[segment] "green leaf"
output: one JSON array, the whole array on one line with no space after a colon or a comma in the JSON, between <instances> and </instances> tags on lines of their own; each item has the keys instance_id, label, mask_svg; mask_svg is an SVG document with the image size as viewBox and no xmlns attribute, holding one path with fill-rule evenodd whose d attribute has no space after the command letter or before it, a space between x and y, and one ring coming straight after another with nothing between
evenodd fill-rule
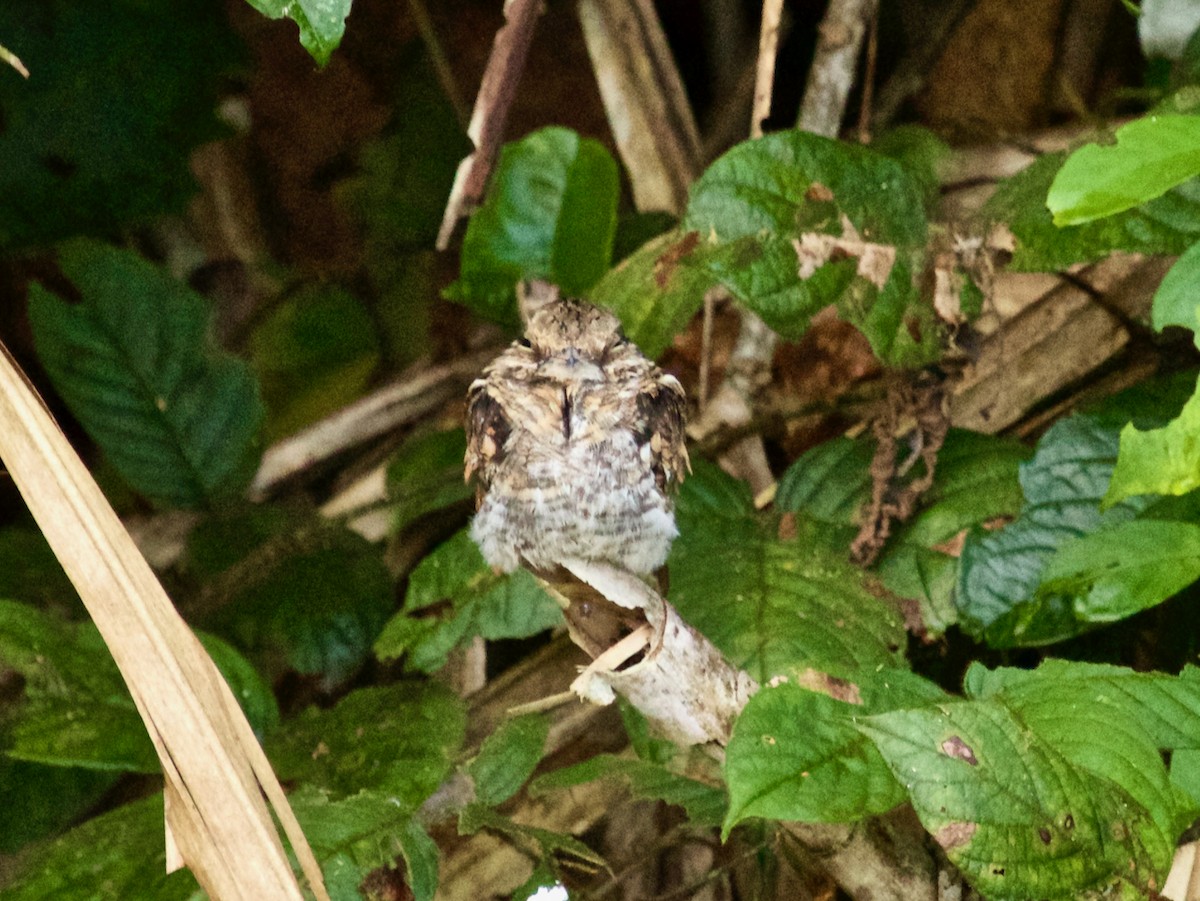
<instances>
[{"instance_id":1,"label":"green leaf","mask_svg":"<svg viewBox=\"0 0 1200 901\"><path fill-rule=\"evenodd\" d=\"M1054 745L1062 731L1044 737L1011 705L997 697L984 701L947 703L931 708L890 712L863 720L860 729L872 739L911 798L923 825L982 894L997 898L1071 899L1120 879L1142 889L1161 884L1173 852L1175 835L1165 834L1145 805L1112 779L1112 763L1126 753L1143 762L1146 743L1139 742L1136 721L1122 723L1101 746L1089 740L1090 747L1110 756L1108 760L1079 759L1077 746L1063 751Z\"/></svg>"},{"instance_id":2,"label":"green leaf","mask_svg":"<svg viewBox=\"0 0 1200 901\"><path fill-rule=\"evenodd\" d=\"M1130 424L1121 430L1119 454L1103 502L1107 507L1138 495L1150 494L1171 495L1184 495L1200 486L1200 386L1177 417L1162 428L1143 431Z\"/></svg>"},{"instance_id":3,"label":"green leaf","mask_svg":"<svg viewBox=\"0 0 1200 901\"><path fill-rule=\"evenodd\" d=\"M251 476L262 411L255 382L244 363L214 348L207 334L209 314L204 299L131 252L94 242L74 241L62 246L60 265L82 295L82 302L70 305L39 285L31 285L29 315L38 354L60 395L121 474L134 488L163 505L197 507L240 489Z\"/></svg>"},{"instance_id":4,"label":"green leaf","mask_svg":"<svg viewBox=\"0 0 1200 901\"><path fill-rule=\"evenodd\" d=\"M64 612L80 612L84 609L74 588L40 530L33 526L12 525L0 530L0 598L10 598L34 604L42 608Z\"/></svg>"},{"instance_id":5,"label":"green leaf","mask_svg":"<svg viewBox=\"0 0 1200 901\"><path fill-rule=\"evenodd\" d=\"M389 794L397 806L413 811L442 783L463 740L466 716L461 701L444 688L432 683L421 686L401 684L363 688L350 693L331 709L308 708L268 740L266 748L280 778L299 780L327 791L332 799L348 798L363 790Z\"/></svg>"},{"instance_id":6,"label":"green leaf","mask_svg":"<svg viewBox=\"0 0 1200 901\"><path fill-rule=\"evenodd\" d=\"M627 783L634 795L639 798L661 801L683 807L691 824L698 826L717 826L724 819L728 801L725 790L673 772L661 764L604 754L599 754L572 766L568 766L540 776L532 783L530 791L535 797L552 791L566 789L599 779L618 780Z\"/></svg>"},{"instance_id":7,"label":"green leaf","mask_svg":"<svg viewBox=\"0 0 1200 901\"><path fill-rule=\"evenodd\" d=\"M586 845L572 836L526 825L516 823L482 804L472 804L463 809L459 818L459 835L472 835L485 828L502 835L535 859L546 861L556 860L565 857L572 858L595 869L605 868L605 861Z\"/></svg>"},{"instance_id":8,"label":"green leaf","mask_svg":"<svg viewBox=\"0 0 1200 901\"><path fill-rule=\"evenodd\" d=\"M650 358L656 358L664 351L702 305L704 293L713 283L712 277L696 263L700 246L698 233L671 231L648 242L604 275L590 290L589 297L594 303L611 309L621 321L626 335Z\"/></svg>"},{"instance_id":9,"label":"green leaf","mask_svg":"<svg viewBox=\"0 0 1200 901\"><path fill-rule=\"evenodd\" d=\"M616 163L601 144L562 127L538 130L520 141L503 146L488 196L470 220L462 248L460 279L446 291L448 296L465 303L480 314L511 323L516 321L514 290L518 280L541 277L559 285L567 296L585 293L610 267L615 230L619 183Z\"/></svg>"},{"instance_id":10,"label":"green leaf","mask_svg":"<svg viewBox=\"0 0 1200 901\"><path fill-rule=\"evenodd\" d=\"M750 699L738 719L727 750L725 772L730 794L729 812L722 831L725 836L740 821L753 817L814 822L849 822L889 810L905 800L905 794L874 747L856 728L853 722L863 709L795 685L783 684L763 689Z\"/></svg>"},{"instance_id":11,"label":"green leaf","mask_svg":"<svg viewBox=\"0 0 1200 901\"><path fill-rule=\"evenodd\" d=\"M942 165L951 155L951 148L932 131L920 126L909 124L892 128L873 138L871 142L871 149L901 163L922 188L927 210L935 209L941 194L939 171Z\"/></svg>"},{"instance_id":12,"label":"green leaf","mask_svg":"<svg viewBox=\"0 0 1200 901\"><path fill-rule=\"evenodd\" d=\"M911 248L924 246L926 227L920 189L902 165L865 147L818 136L800 129L772 134L737 145L712 164L692 187L683 227L724 242L765 232L790 238L806 231L831 229L840 234L838 214L845 213L865 240ZM814 183L826 187L833 196L831 202L812 190Z\"/></svg>"},{"instance_id":13,"label":"green leaf","mask_svg":"<svg viewBox=\"0 0 1200 901\"><path fill-rule=\"evenodd\" d=\"M481 803L493 806L499 805L516 793L530 776L542 758L550 722L545 716L529 715L506 720L484 741L477 756L467 765L466 770L474 782L476 799Z\"/></svg>"},{"instance_id":14,"label":"green leaf","mask_svg":"<svg viewBox=\"0 0 1200 901\"><path fill-rule=\"evenodd\" d=\"M157 757L136 708L101 637L92 624L74 624L19 603L0 600L0 670L13 670L24 678L24 697L7 729L7 746L2 749L11 758L37 763L102 770L156 773L160 770Z\"/></svg>"},{"instance_id":15,"label":"green leaf","mask_svg":"<svg viewBox=\"0 0 1200 901\"><path fill-rule=\"evenodd\" d=\"M1015 441L952 428L939 452L934 483L924 497L923 505L911 519L896 530L876 568L885 585L899 596L920 599L926 629L941 632L956 619L951 598L957 575L957 560L937 548L966 529L997 517L1016 514L1023 505L1017 467L1031 452ZM873 440L838 437L804 452L781 477L776 497L777 509L800 513L835 527L841 543L848 544L872 489L869 471L875 448Z\"/></svg>"},{"instance_id":16,"label":"green leaf","mask_svg":"<svg viewBox=\"0 0 1200 901\"><path fill-rule=\"evenodd\" d=\"M1066 155L1058 153L1043 155L1023 171L1001 183L996 193L985 206L985 215L1008 224L1016 238L1016 248L1010 268L1021 271L1049 271L1067 268L1076 263L1097 260L1117 250L1157 254L1180 254L1200 237L1200 181L1186 182L1137 208L1105 218L1071 226L1057 227L1045 203L1047 193Z\"/></svg>"},{"instance_id":17,"label":"green leaf","mask_svg":"<svg viewBox=\"0 0 1200 901\"><path fill-rule=\"evenodd\" d=\"M125 901L132 898L147 901L195 901L201 895L196 880L186 868L167 875L163 835L163 797L159 794L123 806L88 821L55 840L37 847L21 857L16 877L5 885L5 901L62 901L85 897L91 901Z\"/></svg>"},{"instance_id":18,"label":"green leaf","mask_svg":"<svg viewBox=\"0 0 1200 901\"><path fill-rule=\"evenodd\" d=\"M1060 421L1043 436L1031 461L1021 466L1020 479L1026 503L1017 520L995 533L971 532L961 553L956 599L960 621L971 634L985 638L993 647L1028 646L1052 642L1077 634L1090 624L1077 618L1067 598L1036 593L1046 565L1056 550L1068 541L1129 519L1144 505L1145 501L1130 499L1102 514L1099 507L1112 471L1117 443L1115 427L1094 416L1076 416Z\"/></svg>"},{"instance_id":19,"label":"green leaf","mask_svg":"<svg viewBox=\"0 0 1200 901\"><path fill-rule=\"evenodd\" d=\"M801 279L798 272L799 261L792 240L766 232L760 234L743 236L734 241L715 247L704 247L702 257L709 279L722 285L741 303L755 312L768 325L786 339L799 339L808 329L812 316L841 297L855 281L856 264L852 259L826 263L806 279Z\"/></svg>"},{"instance_id":20,"label":"green leaf","mask_svg":"<svg viewBox=\"0 0 1200 901\"><path fill-rule=\"evenodd\" d=\"M60 832L91 810L121 777L114 772L33 764L0 756L0 854L13 855L29 843Z\"/></svg>"},{"instance_id":21,"label":"green leaf","mask_svg":"<svg viewBox=\"0 0 1200 901\"><path fill-rule=\"evenodd\" d=\"M898 162L870 150L798 131L777 133L740 144L716 161L693 186L682 229L699 232L705 244L701 259L713 278L785 337L800 337L817 311L836 300L842 315L865 334L879 358L893 365L919 365L936 357L937 329L931 312L914 287L913 279L925 241L926 225L921 187ZM895 262L870 278L856 275L858 261L833 253L808 276L801 278L799 252L794 240L805 234L827 235L885 246L895 252Z\"/></svg>"},{"instance_id":22,"label":"green leaf","mask_svg":"<svg viewBox=\"0 0 1200 901\"><path fill-rule=\"evenodd\" d=\"M869 470L875 452L874 443L867 439L854 439L840 436L815 446L798 457L780 478L776 492L775 505L780 511L800 513L822 522L846 526L856 526L859 512L870 497L871 485Z\"/></svg>"},{"instance_id":23,"label":"green leaf","mask_svg":"<svg viewBox=\"0 0 1200 901\"><path fill-rule=\"evenodd\" d=\"M375 645L376 656L385 661L407 654L407 665L428 673L441 667L452 649L478 635L488 640L529 637L561 622L561 610L524 569L505 575L493 573L464 529L425 558L412 573L403 611L389 621Z\"/></svg>"},{"instance_id":24,"label":"green leaf","mask_svg":"<svg viewBox=\"0 0 1200 901\"><path fill-rule=\"evenodd\" d=\"M463 480L463 463L466 447L465 434L461 428L445 431L419 434L407 439L388 464L387 475L388 496L395 508L393 529L398 532L427 514L470 499L474 490Z\"/></svg>"},{"instance_id":25,"label":"green leaf","mask_svg":"<svg viewBox=\"0 0 1200 901\"><path fill-rule=\"evenodd\" d=\"M1117 621L1160 603L1200 578L1200 526L1189 523L1149 520L1124 522L1068 542L1060 546L1045 568L1037 593L1038 599L1052 597L1055 603L1069 604L1076 619L1085 623L1100 623Z\"/></svg>"},{"instance_id":26,"label":"green leaf","mask_svg":"<svg viewBox=\"0 0 1200 901\"><path fill-rule=\"evenodd\" d=\"M1151 316L1153 327L1160 332L1166 327L1172 325L1180 326L1194 332L1200 331L1200 306L1195 293L1195 286L1200 280L1200 242L1188 248L1168 271L1160 283L1152 301Z\"/></svg>"},{"instance_id":27,"label":"green leaf","mask_svg":"<svg viewBox=\"0 0 1200 901\"><path fill-rule=\"evenodd\" d=\"M315 854L322 865L328 888L335 901L362 898L359 888L366 876L377 868L394 866L398 855L404 858L406 883L416 901L433 901L437 886L438 868L438 849L414 818L414 810L387 792L364 790L345 798L335 799L328 793L305 785L290 796L289 801Z\"/></svg>"},{"instance_id":28,"label":"green leaf","mask_svg":"<svg viewBox=\"0 0 1200 901\"><path fill-rule=\"evenodd\" d=\"M898 613L882 601L866 575L845 561L843 552L831 548L799 520L794 538L780 539L778 516L757 516L744 486L709 465L697 463L695 475L683 484L676 513L682 535L675 543L670 560L672 601L686 620L710 638L735 666L744 668L761 683L792 668L809 666L847 678L864 669L901 666L900 650L906 641Z\"/></svg>"},{"instance_id":29,"label":"green leaf","mask_svg":"<svg viewBox=\"0 0 1200 901\"><path fill-rule=\"evenodd\" d=\"M335 285L312 285L285 299L256 329L250 339L252 361L262 386L263 397L269 414L266 438L270 440L290 434L357 399L366 388L380 358L379 340L372 319L359 301L347 291Z\"/></svg>"},{"instance_id":30,"label":"green leaf","mask_svg":"<svg viewBox=\"0 0 1200 901\"><path fill-rule=\"evenodd\" d=\"M254 514L216 518L200 524L193 535L192 545L228 542L231 550L256 562L249 572L243 572L227 604L204 624L265 664L278 668L281 658L299 673L322 676L326 686L340 685L362 665L394 606L393 580L375 547L355 533L322 525L308 525L321 531L313 546L294 550L289 540L272 537L278 548L261 561L255 557ZM288 529L294 525L284 518Z\"/></svg>"},{"instance_id":31,"label":"green leaf","mask_svg":"<svg viewBox=\"0 0 1200 901\"><path fill-rule=\"evenodd\" d=\"M1200 749L1200 669L1188 665L1178 677L1156 672L1139 672L1120 666L1048 659L1035 670L1006 667L989 670L979 664L972 664L964 678L964 689L969 697L985 699L1002 694L1025 714L1044 704L1048 718L1056 708L1060 715L1092 715L1100 707L1137 721L1139 730L1159 750ZM1086 728L1080 735L1091 736Z\"/></svg>"},{"instance_id":32,"label":"green leaf","mask_svg":"<svg viewBox=\"0 0 1200 901\"><path fill-rule=\"evenodd\" d=\"M278 705L271 687L258 671L235 648L216 636L200 633L198 637L226 681L255 733L260 740L274 732L279 725L280 717Z\"/></svg>"},{"instance_id":33,"label":"green leaf","mask_svg":"<svg viewBox=\"0 0 1200 901\"><path fill-rule=\"evenodd\" d=\"M298 25L301 44L319 65L324 66L340 43L345 29L345 21L350 12L352 0L246 0L249 4L261 13L273 19L288 17Z\"/></svg>"},{"instance_id":34,"label":"green leaf","mask_svg":"<svg viewBox=\"0 0 1200 901\"><path fill-rule=\"evenodd\" d=\"M185 0L164 4L127 0L98 0L86 3L8 0L0 5L0 32L33 74L27 81L6 72L0 87L0 247L11 249L47 244L77 235L111 235L130 223L146 222L165 213L181 213L197 187L189 169L190 150L222 134L214 113L238 54L224 11L206 0Z\"/></svg>"},{"instance_id":35,"label":"green leaf","mask_svg":"<svg viewBox=\"0 0 1200 901\"><path fill-rule=\"evenodd\" d=\"M1200 173L1200 116L1152 115L1128 123L1116 130L1116 146L1086 145L1070 155L1055 178L1047 197L1047 204L1057 225L1074 225L1122 212L1160 196L1168 190Z\"/></svg>"}]
</instances>

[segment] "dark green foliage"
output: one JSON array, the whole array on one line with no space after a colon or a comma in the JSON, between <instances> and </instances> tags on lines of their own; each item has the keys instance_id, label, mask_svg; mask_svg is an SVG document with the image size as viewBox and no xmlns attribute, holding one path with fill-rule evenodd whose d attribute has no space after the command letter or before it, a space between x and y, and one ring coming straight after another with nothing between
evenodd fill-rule
<instances>
[{"instance_id":1,"label":"dark green foliage","mask_svg":"<svg viewBox=\"0 0 1200 901\"><path fill-rule=\"evenodd\" d=\"M669 562L672 574L671 598L685 619L720 647L734 665L744 668L760 682L810 666L849 677L863 669L900 666L904 635L897 613L872 592L868 577L845 561L842 553L825 543L814 542L816 530L781 539L778 516L756 516L743 486L706 463L684 484L676 511L682 536L675 543Z\"/></svg>"},{"instance_id":2,"label":"dark green foliage","mask_svg":"<svg viewBox=\"0 0 1200 901\"><path fill-rule=\"evenodd\" d=\"M413 669L430 673L444 665L450 651L478 635L488 639L527 637L561 623L561 611L527 571L521 570L508 575L497 574L490 569L465 531L454 536L423 560L411 576L403 610L389 621L375 645L375 653L384 661L405 655L406 664Z\"/></svg>"},{"instance_id":3,"label":"dark green foliage","mask_svg":"<svg viewBox=\"0 0 1200 901\"><path fill-rule=\"evenodd\" d=\"M59 264L83 297L73 305L38 285L31 286L30 317L39 356L60 394L119 472L137 490L165 506L203 507L244 487L252 472L262 414L257 385L245 363L215 348L208 334L209 311L205 300L131 252L80 239L62 246Z\"/></svg>"},{"instance_id":4,"label":"dark green foliage","mask_svg":"<svg viewBox=\"0 0 1200 901\"><path fill-rule=\"evenodd\" d=\"M27 81L5 66L0 74L0 249L21 248L83 234L112 236L124 225L181 210L196 188L188 168L188 151L220 133L214 114L221 77L236 59L235 46L217 5L201 0L154 4L131 0L8 0L0 6L0 34L33 74Z\"/></svg>"}]
</instances>

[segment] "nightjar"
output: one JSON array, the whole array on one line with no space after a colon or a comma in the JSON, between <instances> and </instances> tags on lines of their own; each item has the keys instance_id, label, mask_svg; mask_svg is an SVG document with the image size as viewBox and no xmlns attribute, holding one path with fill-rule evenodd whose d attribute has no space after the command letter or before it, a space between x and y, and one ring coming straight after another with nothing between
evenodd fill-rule
<instances>
[{"instance_id":1,"label":"nightjar","mask_svg":"<svg viewBox=\"0 0 1200 901\"><path fill-rule=\"evenodd\" d=\"M670 491L689 468L684 435L685 395L679 382L646 358L623 334L614 314L580 300L566 299L549 302L530 317L525 336L501 352L468 391L466 478L477 478L477 511L470 532L490 566L509 572L523 563L535 569L550 569L566 558L604 561L644 576L661 567L677 534Z\"/></svg>"}]
</instances>

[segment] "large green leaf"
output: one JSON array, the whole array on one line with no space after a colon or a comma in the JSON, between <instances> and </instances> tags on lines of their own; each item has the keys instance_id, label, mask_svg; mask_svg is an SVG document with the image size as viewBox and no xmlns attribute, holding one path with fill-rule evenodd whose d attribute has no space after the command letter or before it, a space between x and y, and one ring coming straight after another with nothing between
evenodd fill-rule
<instances>
[{"instance_id":1,"label":"large green leaf","mask_svg":"<svg viewBox=\"0 0 1200 901\"><path fill-rule=\"evenodd\" d=\"M692 187L683 226L724 243L765 232L788 238L809 230L840 234L839 213L847 216L865 240L912 248L924 246L926 228L920 188L901 164L860 145L836 141L801 130L791 130L740 143L711 165ZM832 197L814 187L823 186Z\"/></svg>"},{"instance_id":2,"label":"large green leaf","mask_svg":"<svg viewBox=\"0 0 1200 901\"><path fill-rule=\"evenodd\" d=\"M1160 603L1200 578L1200 524L1157 520L1123 522L1068 542L1059 547L1043 571L1036 597L1038 602L1068 605L1079 622L1100 623L1117 621Z\"/></svg>"},{"instance_id":3,"label":"large green leaf","mask_svg":"<svg viewBox=\"0 0 1200 901\"><path fill-rule=\"evenodd\" d=\"M24 696L10 720L3 752L14 759L46 764L104 770L158 773L158 760L142 721L106 646L93 624L74 624L19 603L0 600L0 668L17 672L24 678Z\"/></svg>"},{"instance_id":4,"label":"large green leaf","mask_svg":"<svg viewBox=\"0 0 1200 901\"><path fill-rule=\"evenodd\" d=\"M0 744L0 751L12 759L47 765L108 771L159 772L159 762L141 719L118 670L99 633L91 623L73 623L20 603L0 600L0 668L17 672L24 678L24 697L10 712ZM240 654L220 640L206 635L200 637L260 737L276 728L280 716L270 687Z\"/></svg>"},{"instance_id":5,"label":"large green leaf","mask_svg":"<svg viewBox=\"0 0 1200 901\"><path fill-rule=\"evenodd\" d=\"M1200 331L1200 302L1196 297L1195 286L1200 279L1200 242L1187 248L1161 281L1153 299L1151 311L1152 324L1158 332L1170 325L1180 326L1195 332Z\"/></svg>"},{"instance_id":6,"label":"large green leaf","mask_svg":"<svg viewBox=\"0 0 1200 901\"><path fill-rule=\"evenodd\" d=\"M514 288L524 278L544 278L560 286L569 296L584 293L607 271L611 262L619 187L616 162L602 145L567 129L554 127L541 130L503 147L485 203L472 215L462 247L460 278L446 292L485 316L515 323Z\"/></svg>"},{"instance_id":7,"label":"large green leaf","mask_svg":"<svg viewBox=\"0 0 1200 901\"><path fill-rule=\"evenodd\" d=\"M360 889L367 875L378 868L396 867L398 857L403 859L405 883L415 901L433 901L437 886L438 868L438 848L418 823L413 808L386 792L367 789L342 799L308 785L291 794L289 802L324 872L327 888L333 901L359 901L363 896Z\"/></svg>"},{"instance_id":8,"label":"large green leaf","mask_svg":"<svg viewBox=\"0 0 1200 901\"><path fill-rule=\"evenodd\" d=\"M163 835L163 799L160 794L130 803L90 820L59 838L35 848L21 858L16 877L4 886L5 901L67 901L72 898L93 901L197 901L202 895L194 877L186 868L167 875Z\"/></svg>"},{"instance_id":9,"label":"large green leaf","mask_svg":"<svg viewBox=\"0 0 1200 901\"><path fill-rule=\"evenodd\" d=\"M1161 428L1143 431L1130 424L1121 431L1119 454L1104 499L1106 507L1140 494L1184 495L1200 486L1200 387L1187 402L1179 416Z\"/></svg>"},{"instance_id":10,"label":"large green leaf","mask_svg":"<svg viewBox=\"0 0 1200 901\"><path fill-rule=\"evenodd\" d=\"M83 4L66 0L8 0L0 5L0 34L33 73L27 81L8 70L0 71L0 247L9 249L49 243L79 234L112 235L126 224L181 211L197 189L189 169L189 150L221 133L214 114L225 77L236 58L236 43L222 9L206 0L185 0L164 4L127 0L95 0Z\"/></svg>"},{"instance_id":11,"label":"large green leaf","mask_svg":"<svg viewBox=\"0 0 1200 901\"><path fill-rule=\"evenodd\" d=\"M390 794L398 807L413 811L437 788L450 771L454 757L463 742L466 715L461 701L436 683L376 686L353 691L331 709L309 708L287 724L265 745L280 778L299 780L326 791L334 799L350 797L363 789Z\"/></svg>"},{"instance_id":12,"label":"large green leaf","mask_svg":"<svg viewBox=\"0 0 1200 901\"><path fill-rule=\"evenodd\" d=\"M45 609L67 611L80 611L84 609L73 586L42 533L35 526L11 525L0 530L0 598L9 598L35 604Z\"/></svg>"},{"instance_id":13,"label":"large green leaf","mask_svg":"<svg viewBox=\"0 0 1200 901\"><path fill-rule=\"evenodd\" d=\"M333 51L339 46L345 27L345 21L350 12L352 0L246 0L249 4L261 13L274 19L288 17L298 25L301 44L320 66L326 65Z\"/></svg>"},{"instance_id":14,"label":"large green leaf","mask_svg":"<svg viewBox=\"0 0 1200 901\"><path fill-rule=\"evenodd\" d=\"M972 665L964 678L964 690L970 698L986 699L1001 694L1022 710L1022 714L1058 710L1061 716L1094 716L1105 710L1112 710L1136 720L1140 731L1157 748L1163 750L1200 749L1200 669L1189 665L1178 677L1156 672L1138 672L1125 667L1048 659L1034 671L1009 667L990 670L978 664ZM1081 736L1092 738L1096 732L1083 728Z\"/></svg>"},{"instance_id":15,"label":"large green leaf","mask_svg":"<svg viewBox=\"0 0 1200 901\"><path fill-rule=\"evenodd\" d=\"M697 464L695 475L684 484L676 512L682 536L676 540L670 560L671 598L683 617L720 647L733 665L747 669L760 683L797 668L811 667L848 678L863 669L899 666L905 637L898 613L879 598L880 592L862 572L845 561L843 552L820 540L804 521L792 522L796 535L779 538L779 517L756 515L746 488L710 465Z\"/></svg>"},{"instance_id":16,"label":"large green leaf","mask_svg":"<svg viewBox=\"0 0 1200 901\"><path fill-rule=\"evenodd\" d=\"M651 240L604 275L588 293L592 301L613 310L621 321L625 333L650 359L659 356L702 305L705 292L715 280L697 261L702 255L698 233L670 231Z\"/></svg>"},{"instance_id":17,"label":"large green leaf","mask_svg":"<svg viewBox=\"0 0 1200 901\"><path fill-rule=\"evenodd\" d=\"M1019 512L1023 502L1018 476L1018 465L1030 456L1029 449L1015 441L952 428L940 449L934 482L922 499L922 506L908 522L898 526L876 568L885 585L900 596L921 600L924 625L931 631L942 631L955 620L952 597L959 562L941 547L965 529ZM874 453L874 442L866 438L854 440L839 437L808 450L781 477L776 497L777 509L799 513L831 525L847 546L871 492L870 466Z\"/></svg>"},{"instance_id":18,"label":"large green leaf","mask_svg":"<svg viewBox=\"0 0 1200 901\"><path fill-rule=\"evenodd\" d=\"M532 575L523 569L507 575L497 574L488 566L464 529L425 558L412 574L403 610L389 621L375 645L375 654L385 661L406 654L409 667L428 672L441 668L452 649L476 636L488 639L524 638L561 623L561 611L555 602L538 586Z\"/></svg>"},{"instance_id":19,"label":"large green leaf","mask_svg":"<svg viewBox=\"0 0 1200 901\"><path fill-rule=\"evenodd\" d=\"M991 899L1072 899L1121 879L1142 890L1161 885L1178 836L1166 831L1155 813L1172 820L1175 812L1158 806L1172 799L1166 788L1136 797L1131 791L1147 789L1145 781L1128 788L1116 779L1133 775L1124 762L1151 767L1148 781L1165 787L1165 769L1134 719L1117 720L1112 710L1104 727L1105 742L1068 742L1061 726L1033 717L1027 722L1018 703L995 696L986 700L940 704L935 707L891 712L862 720L860 728L872 739L909 795L924 826L977 889Z\"/></svg>"},{"instance_id":20,"label":"large green leaf","mask_svg":"<svg viewBox=\"0 0 1200 901\"><path fill-rule=\"evenodd\" d=\"M12 855L31 842L59 833L93 808L121 777L117 772L35 764L12 759L0 754L0 854Z\"/></svg>"},{"instance_id":21,"label":"large green leaf","mask_svg":"<svg viewBox=\"0 0 1200 901\"><path fill-rule=\"evenodd\" d=\"M865 713L941 699L943 693L904 670L879 673L875 690L851 683L833 683L844 692L853 689L860 703L854 704L788 683L764 689L751 698L739 717L727 750L725 772L730 794L729 812L725 822L725 833L748 816L811 822L848 822L889 810L905 800L905 794L874 747L853 724ZM891 691L877 689L890 678L896 683Z\"/></svg>"},{"instance_id":22,"label":"large green leaf","mask_svg":"<svg viewBox=\"0 0 1200 901\"><path fill-rule=\"evenodd\" d=\"M893 366L919 365L936 357L938 344L933 314L913 284L927 233L921 186L899 162L869 150L797 130L777 133L736 146L712 165L693 186L682 229L699 232L705 245L698 260L716 280L785 337L800 337L814 314L828 304L837 302L841 315L862 331L879 357ZM795 241L805 235L831 236L848 242L836 253L818 241L823 250L803 251ZM867 242L873 249L844 250L858 240ZM859 264L875 253L875 265ZM812 253L811 267L801 264Z\"/></svg>"},{"instance_id":23,"label":"large green leaf","mask_svg":"<svg viewBox=\"0 0 1200 901\"><path fill-rule=\"evenodd\" d=\"M417 434L406 441L389 462L387 472L388 496L394 507L393 529L399 531L427 514L470 499L474 489L463 480L463 464L466 448L465 434L461 428L443 431Z\"/></svg>"},{"instance_id":24,"label":"large green leaf","mask_svg":"<svg viewBox=\"0 0 1200 901\"><path fill-rule=\"evenodd\" d=\"M134 488L163 505L199 507L241 488L251 475L262 412L255 381L244 363L214 348L208 335L209 312L204 299L131 252L83 240L66 243L60 254L61 267L83 298L72 305L38 285L31 286L29 315L38 353L58 392L119 472Z\"/></svg>"},{"instance_id":25,"label":"large green leaf","mask_svg":"<svg viewBox=\"0 0 1200 901\"><path fill-rule=\"evenodd\" d=\"M1066 156L1057 152L1042 156L1023 171L1003 182L984 209L987 215L1008 225L1016 237L1016 248L1010 268L1027 271L1064 269L1076 263L1097 260L1117 250L1159 254L1180 254L1200 237L1200 180L1188 181L1172 189L1162 196L1122 213L1077 225L1057 227L1045 203L1047 193Z\"/></svg>"},{"instance_id":26,"label":"large green leaf","mask_svg":"<svg viewBox=\"0 0 1200 901\"><path fill-rule=\"evenodd\" d=\"M515 794L528 779L542 758L549 729L549 721L545 716L528 715L506 720L484 741L477 756L467 765L466 771L474 783L476 799L482 803L494 806L502 803Z\"/></svg>"},{"instance_id":27,"label":"large green leaf","mask_svg":"<svg viewBox=\"0 0 1200 901\"><path fill-rule=\"evenodd\" d=\"M1168 190L1200 173L1200 116L1153 114L1129 123L1117 129L1115 146L1086 145L1070 155L1056 176L1047 196L1047 204L1057 225L1074 225L1122 212L1161 196Z\"/></svg>"},{"instance_id":28,"label":"large green leaf","mask_svg":"<svg viewBox=\"0 0 1200 901\"><path fill-rule=\"evenodd\" d=\"M1047 564L1056 550L1070 540L1132 518L1146 501L1132 498L1102 513L1099 507L1115 463L1117 427L1099 418L1079 415L1060 421L1041 439L1033 459L1021 467L1020 480L1026 503L1018 519L997 532L974 531L968 536L961 555L956 600L961 624L996 647L1043 644L1066 638L1088 628L1088 621L1078 616L1069 597L1036 592Z\"/></svg>"},{"instance_id":29,"label":"large green leaf","mask_svg":"<svg viewBox=\"0 0 1200 901\"><path fill-rule=\"evenodd\" d=\"M204 622L206 627L218 632L274 673L284 662L299 673L321 676L328 687L340 685L362 665L394 606L394 585L377 549L360 536L350 531L290 518L279 511L256 510L208 519L192 533L189 551L198 576L210 578L234 566L227 602ZM297 531L306 536L299 548L294 546Z\"/></svg>"}]
</instances>

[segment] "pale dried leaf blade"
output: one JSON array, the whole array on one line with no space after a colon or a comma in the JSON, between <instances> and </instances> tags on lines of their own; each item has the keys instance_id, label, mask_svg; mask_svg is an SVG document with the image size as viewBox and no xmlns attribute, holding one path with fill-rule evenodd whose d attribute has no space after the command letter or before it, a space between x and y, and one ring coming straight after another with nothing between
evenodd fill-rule
<instances>
[{"instance_id":1,"label":"pale dried leaf blade","mask_svg":"<svg viewBox=\"0 0 1200 901\"><path fill-rule=\"evenodd\" d=\"M581 0L576 9L612 133L630 178L635 204L640 211L664 210L679 216L687 204L688 191L699 170L701 153L699 133L680 77L653 4L647 0Z\"/></svg>"},{"instance_id":2,"label":"pale dried leaf blade","mask_svg":"<svg viewBox=\"0 0 1200 901\"><path fill-rule=\"evenodd\" d=\"M1189 842L1176 849L1172 865L1160 896L1174 901L1200 901L1200 866L1197 866L1197 842Z\"/></svg>"},{"instance_id":3,"label":"pale dried leaf blade","mask_svg":"<svg viewBox=\"0 0 1200 901\"><path fill-rule=\"evenodd\" d=\"M0 457L59 561L77 589L124 678L156 748L164 771L171 841L170 862L185 861L212 898L222 901L298 900L303 897L262 796L264 788L275 803L317 899L328 900L319 869L250 728L214 664L178 614L100 490L5 350L0 356Z\"/></svg>"}]
</instances>

